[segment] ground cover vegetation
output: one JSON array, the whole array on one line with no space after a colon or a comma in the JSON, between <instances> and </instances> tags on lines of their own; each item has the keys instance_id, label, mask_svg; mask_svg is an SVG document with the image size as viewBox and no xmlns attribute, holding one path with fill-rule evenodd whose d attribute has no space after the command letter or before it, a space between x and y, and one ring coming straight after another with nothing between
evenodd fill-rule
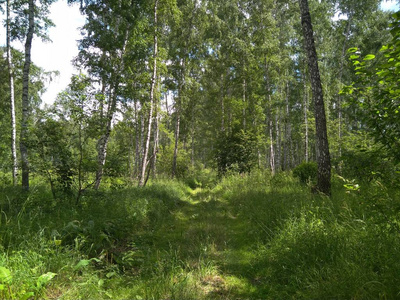
<instances>
[{"instance_id":1,"label":"ground cover vegetation","mask_svg":"<svg viewBox=\"0 0 400 300\"><path fill-rule=\"evenodd\" d=\"M6 45L0 51L0 299L381 299L399 298L400 244L399 71L400 13L381 11L378 0L348 1L272 1L126 0L76 1L86 19L74 64L83 71L73 76L68 87L58 95L53 104L41 105L41 94L57 72L40 69L30 58L33 36L48 40L47 29L55 24L47 17L53 0L21 0L0 2L5 17ZM11 47L17 38L26 45L23 52Z\"/></svg>"}]
</instances>

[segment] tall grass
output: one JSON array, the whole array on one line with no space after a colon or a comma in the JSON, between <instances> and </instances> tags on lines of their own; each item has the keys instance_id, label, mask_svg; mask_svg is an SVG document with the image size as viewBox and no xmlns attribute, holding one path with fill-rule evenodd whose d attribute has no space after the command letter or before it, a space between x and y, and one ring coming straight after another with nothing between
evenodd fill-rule
<instances>
[{"instance_id":1,"label":"tall grass","mask_svg":"<svg viewBox=\"0 0 400 300\"><path fill-rule=\"evenodd\" d=\"M0 187L0 299L32 298L65 299L327 299L391 299L399 297L400 287L400 206L399 191L378 181L356 183L340 178L334 180L332 198L311 194L309 187L301 184L289 174L282 173L272 177L268 172L257 171L249 175L231 175L219 181L202 179L206 184L199 184L198 179L190 179L191 188L182 182L164 180L151 183L145 188L128 187L84 192L79 206L73 205L74 199L54 200L50 190L35 185L30 195L9 187Z\"/></svg>"}]
</instances>

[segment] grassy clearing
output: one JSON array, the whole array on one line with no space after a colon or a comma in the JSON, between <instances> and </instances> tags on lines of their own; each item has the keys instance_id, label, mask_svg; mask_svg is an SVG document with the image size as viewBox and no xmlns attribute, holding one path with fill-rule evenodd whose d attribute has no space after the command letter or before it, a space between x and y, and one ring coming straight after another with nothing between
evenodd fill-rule
<instances>
[{"instance_id":1,"label":"grassy clearing","mask_svg":"<svg viewBox=\"0 0 400 300\"><path fill-rule=\"evenodd\" d=\"M281 174L272 178L267 174L255 173L248 177L230 176L212 187L192 189L182 183L167 181L154 183L144 189L128 188L110 191L88 192L83 196L81 205L76 207L66 199L61 202L53 202L50 192L38 185L29 196L10 188L1 188L0 219L0 299L46 298L51 299L292 299L310 299L329 298L359 299L398 298L400 290L400 202L398 189L387 188L379 182L362 183L359 190L343 189L343 182L336 180L332 198L309 194L309 188L300 184L290 176Z\"/></svg>"}]
</instances>

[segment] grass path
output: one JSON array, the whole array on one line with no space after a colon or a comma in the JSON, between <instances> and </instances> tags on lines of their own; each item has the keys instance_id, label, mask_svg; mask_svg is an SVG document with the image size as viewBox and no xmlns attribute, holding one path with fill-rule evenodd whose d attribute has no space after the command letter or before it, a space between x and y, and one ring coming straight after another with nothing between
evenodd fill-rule
<instances>
[{"instance_id":1,"label":"grass path","mask_svg":"<svg viewBox=\"0 0 400 300\"><path fill-rule=\"evenodd\" d=\"M164 224L159 224L158 228L152 233L146 233L141 237L151 242L151 249L162 249L167 258L179 265L177 274L172 275L175 279L190 274L195 277L194 288L197 289L196 297L211 299L242 299L249 298L256 289L257 280L254 278L252 262L253 257L252 252L255 242L252 236L248 218L244 217L236 207L224 200L217 194L208 190L197 189L191 192L189 196L175 205L173 209L169 211L169 216Z\"/></svg>"}]
</instances>

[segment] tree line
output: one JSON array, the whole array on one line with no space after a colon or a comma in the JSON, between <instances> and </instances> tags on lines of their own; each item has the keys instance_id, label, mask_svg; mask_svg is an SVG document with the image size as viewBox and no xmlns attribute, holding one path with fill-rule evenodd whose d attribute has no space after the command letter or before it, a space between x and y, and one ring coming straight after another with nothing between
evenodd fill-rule
<instances>
[{"instance_id":1,"label":"tree line","mask_svg":"<svg viewBox=\"0 0 400 300\"><path fill-rule=\"evenodd\" d=\"M30 173L47 179L55 197L63 193L74 193L77 203L86 188L99 189L104 177L132 181L143 187L149 179L164 176L183 178L191 171L202 168L214 168L222 176L228 172L248 172L254 168L268 168L273 173L291 169L303 162L317 161L318 165L317 189L326 194L330 193L331 166L340 175L353 152L378 147L382 156L398 158L398 129L399 92L396 87L398 24L398 15L380 10L378 0L283 1L279 0L223 0L219 1L193 0L77 0L86 19L74 64L81 72L73 76L68 87L59 94L52 105L40 109L40 95L45 88L45 82L55 75L31 63L30 52L34 35L47 40L46 30L55 24L48 17L51 0L7 1L1 4L6 14L6 45L3 49L1 85L1 168L16 185L20 180L24 189L29 190ZM12 42L17 39L25 43L24 53L14 49Z\"/></svg>"}]
</instances>

